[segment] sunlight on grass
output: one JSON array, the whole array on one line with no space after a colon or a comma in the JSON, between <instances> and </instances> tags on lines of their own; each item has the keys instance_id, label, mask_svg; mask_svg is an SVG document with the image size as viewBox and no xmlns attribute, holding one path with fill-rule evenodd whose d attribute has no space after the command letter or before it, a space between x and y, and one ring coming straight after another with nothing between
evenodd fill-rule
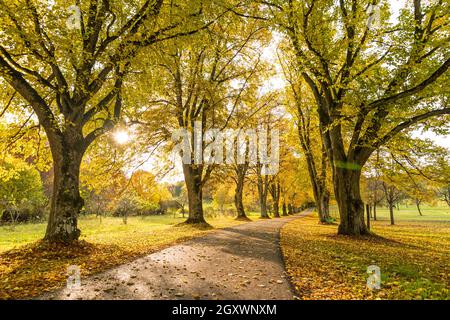
<instances>
[{"instance_id":1,"label":"sunlight on grass","mask_svg":"<svg viewBox=\"0 0 450 320\"><path fill-rule=\"evenodd\" d=\"M167 215L163 216L129 217L126 225L121 218L106 217L100 218L93 216L79 218L79 225L82 232L81 241L75 245L69 246L50 244L38 240L43 238L46 224L28 224L18 225L13 229L6 227L0 227L0 299L21 298L34 296L62 285L67 277L66 271L68 266L73 265L80 266L83 277L130 261L178 242L208 233L218 229L242 224L242 221L237 221L232 217L221 217L206 219L215 229L201 230L191 225L175 226L186 219Z\"/></svg>"},{"instance_id":2,"label":"sunlight on grass","mask_svg":"<svg viewBox=\"0 0 450 320\"><path fill-rule=\"evenodd\" d=\"M424 216L420 216L417 208L413 205L399 205L399 211L396 207L394 210L394 219L400 221L450 221L450 207L442 205L438 206L422 205L421 210ZM385 207L377 207L377 220L389 220L389 209ZM337 206L330 206L330 214L335 218L339 217Z\"/></svg>"},{"instance_id":3,"label":"sunlight on grass","mask_svg":"<svg viewBox=\"0 0 450 320\"><path fill-rule=\"evenodd\" d=\"M312 216L290 222L282 230L281 243L288 271L302 299L450 299L448 284L450 275L450 222L438 221L399 221L398 225L391 226L388 221L380 221L372 222L372 229L378 237L355 238L337 235L337 225L318 225L316 216ZM368 265L380 266L382 280L380 291L372 291L366 288L367 272Z\"/></svg>"},{"instance_id":4,"label":"sunlight on grass","mask_svg":"<svg viewBox=\"0 0 450 320\"><path fill-rule=\"evenodd\" d=\"M134 238L137 242L141 238L160 233L164 237L164 230L168 229L172 226L185 221L185 218L169 215L137 217L129 217L126 226L123 222L122 218L114 217L97 217L93 215L80 217L79 222L79 227L82 232L80 239L90 242L107 243L121 243L121 237ZM41 223L33 224L19 224L13 227L9 226L0 226L0 253L43 238L45 233L46 223ZM221 228L236 225L243 222L235 221L233 217L219 217L206 219L214 228Z\"/></svg>"}]
</instances>

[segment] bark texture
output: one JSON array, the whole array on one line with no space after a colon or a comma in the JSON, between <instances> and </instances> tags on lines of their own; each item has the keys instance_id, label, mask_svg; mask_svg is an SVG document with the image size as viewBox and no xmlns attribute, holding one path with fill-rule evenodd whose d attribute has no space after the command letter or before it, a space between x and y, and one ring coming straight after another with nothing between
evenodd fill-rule
<instances>
[{"instance_id":1,"label":"bark texture","mask_svg":"<svg viewBox=\"0 0 450 320\"><path fill-rule=\"evenodd\" d=\"M79 183L80 167L85 148L85 143L80 128L70 126L64 132L57 136L53 135L49 140L53 158L53 162L54 178L50 212L45 236L45 240L68 243L79 239L80 233L77 224L77 220L84 203L79 191Z\"/></svg>"},{"instance_id":2,"label":"bark texture","mask_svg":"<svg viewBox=\"0 0 450 320\"><path fill-rule=\"evenodd\" d=\"M206 223L203 213L202 198L202 170L201 166L189 164L183 164L183 172L185 180L187 191L188 196L189 212L188 218L185 223L191 224Z\"/></svg>"},{"instance_id":3,"label":"bark texture","mask_svg":"<svg viewBox=\"0 0 450 320\"><path fill-rule=\"evenodd\" d=\"M338 230L338 234L351 235L359 235L366 234L368 230L367 229L364 220L364 206L360 194L360 180L361 170L349 170L336 167L334 181L334 188L336 200L338 204L341 219Z\"/></svg>"}]
</instances>

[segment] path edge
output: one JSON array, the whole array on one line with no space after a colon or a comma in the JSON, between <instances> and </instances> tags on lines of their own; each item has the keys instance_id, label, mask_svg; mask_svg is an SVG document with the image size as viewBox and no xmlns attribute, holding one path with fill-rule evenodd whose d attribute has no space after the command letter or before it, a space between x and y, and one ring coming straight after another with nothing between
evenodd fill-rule
<instances>
[{"instance_id":1,"label":"path edge","mask_svg":"<svg viewBox=\"0 0 450 320\"><path fill-rule=\"evenodd\" d=\"M298 219L303 218L314 213L316 211L312 210L310 212L308 208L302 212L294 219L285 223L279 230L278 235L278 245L280 257L282 264L286 277L287 282L289 283L289 287L291 288L291 292L295 295L292 298L292 300L301 300L299 291L294 284L292 276L289 275L287 271L286 265L286 261L285 257L281 243L281 233L284 226Z\"/></svg>"}]
</instances>

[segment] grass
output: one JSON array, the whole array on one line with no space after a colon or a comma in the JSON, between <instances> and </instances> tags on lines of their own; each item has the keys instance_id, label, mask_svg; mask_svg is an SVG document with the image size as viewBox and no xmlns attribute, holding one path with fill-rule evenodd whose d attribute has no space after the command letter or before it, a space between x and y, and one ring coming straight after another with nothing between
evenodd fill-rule
<instances>
[{"instance_id":1,"label":"grass","mask_svg":"<svg viewBox=\"0 0 450 320\"><path fill-rule=\"evenodd\" d=\"M82 231L81 239L90 242L109 243L115 239L120 239L123 237L127 239L144 237L150 234L157 233L165 230L176 224L183 222L186 218L178 217L171 215L136 217L129 217L125 226L121 218L111 217L106 217L98 218L93 215L80 217L79 222L79 227ZM0 226L0 253L43 238L45 233L46 222L33 224L29 223L25 224L19 224L13 227L7 226ZM232 217L219 217L215 218L209 218L208 222L216 228L220 228L233 225L239 223ZM255 215L250 215L250 217L255 217Z\"/></svg>"},{"instance_id":2,"label":"grass","mask_svg":"<svg viewBox=\"0 0 450 320\"><path fill-rule=\"evenodd\" d=\"M398 210L394 208L394 220L398 219L400 221L445 221L450 222L450 207L446 206L435 206L425 205L421 206L421 209L423 216L420 216L418 211L416 207L412 205L404 206L406 205L401 205ZM389 209L384 207L380 208L377 208L377 219L384 220L389 220Z\"/></svg>"},{"instance_id":3,"label":"grass","mask_svg":"<svg viewBox=\"0 0 450 320\"><path fill-rule=\"evenodd\" d=\"M319 225L316 217L308 217L295 220L283 227L281 242L287 269L302 299L449 299L450 217L447 208L423 206L424 217L419 216L414 206L395 211L397 225L390 227L387 209L378 209L378 221L372 223L372 229L379 237L355 239L336 235L337 225ZM201 230L191 226L177 226L184 218L165 215L144 217L129 217L126 226L121 218L88 216L79 218L79 226L82 231L81 242L74 246L50 245L41 241L45 231L46 223L17 225L13 229L7 226L0 227L0 299L27 298L62 286L67 276L67 267L71 265L80 266L83 277L132 260L138 257L190 238L203 235L214 230ZM381 267L382 287L380 291L371 291L366 288L367 268L371 263ZM215 228L222 228L244 223L231 217L218 217L206 219ZM258 213L253 212L248 215L253 219L258 217Z\"/></svg>"},{"instance_id":4,"label":"grass","mask_svg":"<svg viewBox=\"0 0 450 320\"><path fill-rule=\"evenodd\" d=\"M67 278L67 266L76 265L80 267L83 277L132 260L138 257L158 250L172 244L194 237L203 235L214 230L201 230L192 226L175 226L186 219L169 215L162 216L136 217L129 217L126 226L121 218L105 217L101 219L94 216L83 217L79 219L79 226L82 231L81 241L73 246L53 245L40 241L45 233L45 223L17 225L14 229L7 227L0 227L0 299L23 298L35 296L45 291L51 290L61 286ZM207 220L216 229L237 225L244 222L237 221L232 217L216 217Z\"/></svg>"},{"instance_id":5,"label":"grass","mask_svg":"<svg viewBox=\"0 0 450 320\"><path fill-rule=\"evenodd\" d=\"M399 206L399 210L395 208L394 211L394 220L405 221L450 221L450 206L432 206L427 204L421 205L421 209L423 216L420 216L418 211L415 205L403 205L405 204ZM377 220L389 220L389 209L385 207L377 207ZM334 217L338 217L339 215L337 210L337 206L330 206L330 214Z\"/></svg>"},{"instance_id":6,"label":"grass","mask_svg":"<svg viewBox=\"0 0 450 320\"><path fill-rule=\"evenodd\" d=\"M435 212L433 217L434 221L411 221L414 215L406 213L402 215L398 214L397 225L391 226L385 216L381 221L372 222L372 231L378 236L355 238L337 235L337 225L318 225L316 215L289 222L282 230L281 244L288 272L301 299L450 299L449 289L450 267L450 219L441 216ZM381 270L381 289L372 291L366 287L368 265L378 265Z\"/></svg>"}]
</instances>

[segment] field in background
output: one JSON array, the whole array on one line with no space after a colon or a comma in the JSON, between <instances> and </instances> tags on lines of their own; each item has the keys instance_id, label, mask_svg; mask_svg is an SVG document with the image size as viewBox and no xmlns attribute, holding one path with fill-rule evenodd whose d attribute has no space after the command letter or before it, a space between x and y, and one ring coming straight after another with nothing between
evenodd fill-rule
<instances>
[{"instance_id":1,"label":"field in background","mask_svg":"<svg viewBox=\"0 0 450 320\"><path fill-rule=\"evenodd\" d=\"M82 233L80 239L88 242L101 243L112 243L119 242L123 238L123 242L129 241L133 242L142 238L148 237L152 238L159 233L162 234L172 226L181 223L187 219L180 215L166 214L167 215L136 217L128 217L126 225L121 217L96 217L95 215L85 216L81 216L79 220L79 227ZM20 224L13 226L0 226L0 253L43 238L45 233L46 222L41 223L32 223ZM207 220L214 228L221 228L238 224L243 222L235 221L233 216L208 217ZM249 213L249 217L257 217L257 213Z\"/></svg>"},{"instance_id":2,"label":"field in background","mask_svg":"<svg viewBox=\"0 0 450 320\"><path fill-rule=\"evenodd\" d=\"M395 207L394 212L394 220L397 221L446 221L450 222L450 207L442 205L436 206L432 206L425 204L421 205L421 209L423 216L420 216L416 206L411 204L412 205L400 205L398 211ZM382 207L377 207L377 220L384 221L389 219L389 209L384 206ZM330 214L334 219L339 217L337 206L333 205L330 208Z\"/></svg>"}]
</instances>

